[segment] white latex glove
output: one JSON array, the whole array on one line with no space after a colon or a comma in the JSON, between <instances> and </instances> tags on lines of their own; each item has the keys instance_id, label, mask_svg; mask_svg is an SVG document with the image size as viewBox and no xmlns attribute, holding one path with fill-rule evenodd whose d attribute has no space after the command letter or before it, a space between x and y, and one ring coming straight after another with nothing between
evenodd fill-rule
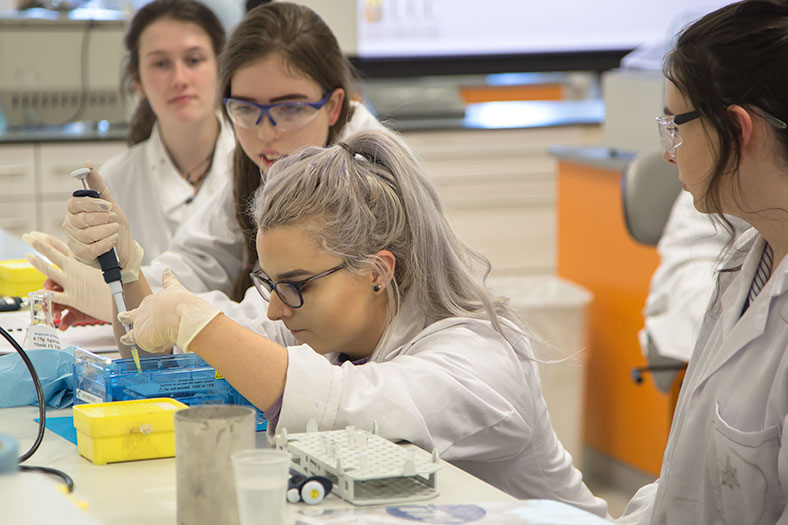
<instances>
[{"instance_id":1,"label":"white latex glove","mask_svg":"<svg viewBox=\"0 0 788 525\"><path fill-rule=\"evenodd\" d=\"M164 290L160 292L146 296L137 308L117 315L121 323L131 324L132 329L120 338L120 342L126 345L136 344L139 348L152 353L165 352L176 344L185 351L193 339L221 310L201 299L181 285L170 269L166 269L163 273L162 279Z\"/></svg>"},{"instance_id":2,"label":"white latex glove","mask_svg":"<svg viewBox=\"0 0 788 525\"><path fill-rule=\"evenodd\" d=\"M67 212L63 225L63 230L68 239L68 245L77 260L94 267L100 268L97 257L115 247L121 269L122 282L127 283L137 281L144 252L142 248L134 239L131 233L127 219L98 172L93 168L93 164L89 161L84 165L91 170L85 180L90 188L99 192L100 198L78 197L70 197L67 204Z\"/></svg>"},{"instance_id":3,"label":"white latex glove","mask_svg":"<svg viewBox=\"0 0 788 525\"><path fill-rule=\"evenodd\" d=\"M35 231L23 234L22 238L26 243L49 259L51 264L35 254L29 253L25 257L32 265L49 279L59 285L63 291L53 291L53 302L75 309L96 319L106 322L112 322L112 299L108 285L104 281L101 271L77 261L66 244L51 235Z\"/></svg>"}]
</instances>

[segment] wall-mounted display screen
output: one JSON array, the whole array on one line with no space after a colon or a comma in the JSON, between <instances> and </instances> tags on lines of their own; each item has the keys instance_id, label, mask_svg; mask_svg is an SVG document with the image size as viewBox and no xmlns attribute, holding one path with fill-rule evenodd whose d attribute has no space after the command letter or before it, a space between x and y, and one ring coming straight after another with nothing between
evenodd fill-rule
<instances>
[{"instance_id":1,"label":"wall-mounted display screen","mask_svg":"<svg viewBox=\"0 0 788 525\"><path fill-rule=\"evenodd\" d=\"M623 54L644 44L663 42L689 22L705 13L727 4L729 0L412 0L358 0L358 28L355 57L361 67L381 62L391 66L400 63L418 67L419 62L436 64L435 59L440 57L445 67L460 66L488 58L490 67L507 62L540 65L528 69L604 69L616 64ZM608 63L599 68L593 64L594 57ZM590 67L582 67L583 58L591 60ZM549 67L551 57L556 67Z\"/></svg>"}]
</instances>

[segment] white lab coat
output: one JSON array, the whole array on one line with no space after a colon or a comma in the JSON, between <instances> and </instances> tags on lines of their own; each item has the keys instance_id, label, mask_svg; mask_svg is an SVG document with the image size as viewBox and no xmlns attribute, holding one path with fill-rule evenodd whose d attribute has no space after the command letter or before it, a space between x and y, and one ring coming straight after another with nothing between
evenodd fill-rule
<instances>
[{"instance_id":1,"label":"white lab coat","mask_svg":"<svg viewBox=\"0 0 788 525\"><path fill-rule=\"evenodd\" d=\"M393 440L406 440L428 451L436 449L442 458L518 498L546 498L566 502L604 517L606 513L606 501L594 497L582 481L582 474L572 465L572 457L562 446L551 425L529 341L522 333L508 328L506 341L487 321L467 318L450 318L426 326L425 318L407 299L366 364L356 365L349 362L338 365L337 354L320 355L306 345L299 345L283 324L260 317L251 321L252 309L239 314L246 300L225 313L251 329L287 347L288 363L286 382L277 429L285 428L290 432L304 432L309 419L316 420L320 430L342 429L349 425L368 429L377 420L381 436ZM247 291L247 299L257 294L257 301L267 307L254 289ZM269 438L276 431L269 425Z\"/></svg>"},{"instance_id":2,"label":"white lab coat","mask_svg":"<svg viewBox=\"0 0 788 525\"><path fill-rule=\"evenodd\" d=\"M788 447L781 447L788 411L788 260L781 261L766 285L741 318L741 311L764 247L764 240L752 229L741 235L729 260L724 263L723 269L736 268L741 264L740 271L720 271L718 299L713 302L704 320L681 391L658 481L641 489L634 497L620 523L655 524L788 524L786 497L788 490Z\"/></svg>"},{"instance_id":3,"label":"white lab coat","mask_svg":"<svg viewBox=\"0 0 788 525\"><path fill-rule=\"evenodd\" d=\"M229 294L233 283L243 265L244 239L235 216L235 206L233 196L233 184L226 185L204 206L197 211L189 222L184 224L173 239L169 249L155 258L143 271L151 286L160 287L162 271L167 267L171 268L183 285L193 292L204 292L212 290L219 290ZM378 129L383 127L363 105L352 102L353 114L340 135L340 139L363 129Z\"/></svg>"},{"instance_id":4,"label":"white lab coat","mask_svg":"<svg viewBox=\"0 0 788 525\"><path fill-rule=\"evenodd\" d=\"M192 186L183 178L166 151L157 124L153 128L150 137L104 163L99 170L117 202L126 215L135 239L144 249L143 264L148 264L158 255L170 248L170 244L179 232L188 228L192 217L198 216L201 209L226 187L230 186L231 155L235 145L232 128L217 114L221 125L210 170L204 177L202 185L196 196Z\"/></svg>"},{"instance_id":5,"label":"white lab coat","mask_svg":"<svg viewBox=\"0 0 788 525\"><path fill-rule=\"evenodd\" d=\"M660 258L660 264L652 278L644 312L645 328L639 333L642 350L647 353L651 344L656 355L681 361L688 362L697 337L698 331L714 287L717 269L722 259L722 253L731 236L722 226L713 222L710 215L701 213L694 207L692 195L688 192L681 192L676 200L657 247ZM738 217L726 216L734 226L736 236L750 227Z\"/></svg>"}]
</instances>

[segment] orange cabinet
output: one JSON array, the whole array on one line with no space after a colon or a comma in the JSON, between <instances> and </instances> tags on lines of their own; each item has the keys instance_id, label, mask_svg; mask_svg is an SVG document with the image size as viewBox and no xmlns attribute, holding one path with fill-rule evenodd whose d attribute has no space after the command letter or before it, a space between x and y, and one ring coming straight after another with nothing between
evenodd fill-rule
<instances>
[{"instance_id":1,"label":"orange cabinet","mask_svg":"<svg viewBox=\"0 0 788 525\"><path fill-rule=\"evenodd\" d=\"M557 274L583 286L595 295L589 310L589 324L584 433L585 444L610 457L654 476L658 476L676 396L663 394L647 379L641 386L631 380L631 368L645 364L636 335L643 325L642 313L651 277L658 264L656 248L637 244L627 233L621 208L620 169L607 169L562 159L558 163L557 185Z\"/></svg>"}]
</instances>

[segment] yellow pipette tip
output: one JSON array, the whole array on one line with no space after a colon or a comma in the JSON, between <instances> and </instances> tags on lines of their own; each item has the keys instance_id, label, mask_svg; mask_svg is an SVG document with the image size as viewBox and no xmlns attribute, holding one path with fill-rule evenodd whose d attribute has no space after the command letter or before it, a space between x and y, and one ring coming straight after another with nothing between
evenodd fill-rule
<instances>
[{"instance_id":1,"label":"yellow pipette tip","mask_svg":"<svg viewBox=\"0 0 788 525\"><path fill-rule=\"evenodd\" d=\"M136 346L132 346L131 351L132 357L136 366L138 373L142 373L138 350Z\"/></svg>"}]
</instances>

